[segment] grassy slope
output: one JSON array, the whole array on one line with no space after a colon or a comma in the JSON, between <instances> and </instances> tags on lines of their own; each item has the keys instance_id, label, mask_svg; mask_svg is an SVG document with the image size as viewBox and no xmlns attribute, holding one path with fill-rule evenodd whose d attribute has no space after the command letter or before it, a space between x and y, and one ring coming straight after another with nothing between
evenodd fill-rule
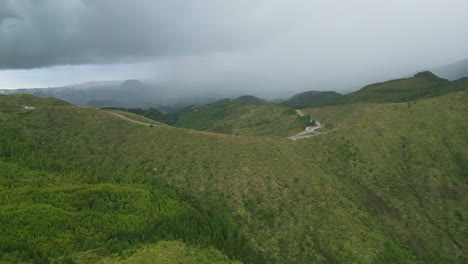
<instances>
[{"instance_id":1,"label":"grassy slope","mask_svg":"<svg viewBox=\"0 0 468 264\"><path fill-rule=\"evenodd\" d=\"M453 82L440 78L429 72L423 72L415 75L414 77L389 81L385 82L368 85L357 91L349 94L333 98L322 103L322 105L330 105L349 104L361 102L393 103L410 101L433 97L442 95L460 90L464 90L467 86L455 81Z\"/></svg>"},{"instance_id":2,"label":"grassy slope","mask_svg":"<svg viewBox=\"0 0 468 264\"><path fill-rule=\"evenodd\" d=\"M149 119L162 123L166 124L171 125L175 122L176 118L176 114L165 114L158 110L159 109L151 108L144 109L136 108L104 108L104 110L115 110L119 111L132 113L141 116L143 116Z\"/></svg>"},{"instance_id":3,"label":"grassy slope","mask_svg":"<svg viewBox=\"0 0 468 264\"><path fill-rule=\"evenodd\" d=\"M367 204L380 221L389 227L388 234L408 248L407 253L427 262L453 262L466 260L467 228L466 224L468 203L467 189L468 153L468 124L465 119L468 114L468 96L466 92L460 92L446 96L423 100L412 103L388 104L367 104L317 108L306 111L312 116L322 121L329 131L322 137L333 145L319 140L315 146L320 152L330 154L319 158L325 158L334 164L343 166L342 171L336 173L362 194L359 203Z\"/></svg>"},{"instance_id":4,"label":"grassy slope","mask_svg":"<svg viewBox=\"0 0 468 264\"><path fill-rule=\"evenodd\" d=\"M36 107L43 106L67 106L72 105L64 101L51 97L45 98L41 98L26 94L17 94L13 95L0 95L0 101L3 105L22 106L38 106Z\"/></svg>"},{"instance_id":5,"label":"grassy slope","mask_svg":"<svg viewBox=\"0 0 468 264\"><path fill-rule=\"evenodd\" d=\"M250 135L255 136L260 135L277 136L284 137L296 134L304 129L308 124L309 118L300 118L292 109L284 107L267 105L254 105L238 103L229 103L225 104L217 104L191 107L179 114L178 119L175 126L199 130L229 134L244 135Z\"/></svg>"},{"instance_id":6,"label":"grassy slope","mask_svg":"<svg viewBox=\"0 0 468 264\"><path fill-rule=\"evenodd\" d=\"M2 132L15 131L9 138L19 136L18 141L27 143L2 154L2 159L19 167L38 171L40 180L45 181L52 175L58 175L60 184L84 185L91 184L126 184L130 188L147 188L147 179L154 178L175 188L182 198L175 199L205 211L228 215L229 219L240 226L240 232L248 238L249 246L262 255L267 262L294 263L327 262L425 262L432 260L447 262L460 262L466 258L467 203L466 172L468 142L466 122L468 97L464 92L448 96L420 101L416 104L358 105L319 108L308 110L311 115L325 124L327 130L322 135L295 142L273 138L232 136L165 127L151 128L109 118L108 114L91 108L58 107L37 109L31 112L15 114L1 125ZM4 189L13 181L3 174ZM20 153L30 143L34 152ZM27 207L20 212L26 216L32 212ZM249 262L256 262L248 257L236 256ZM229 249L220 248L223 252L229 254Z\"/></svg>"},{"instance_id":7,"label":"grassy slope","mask_svg":"<svg viewBox=\"0 0 468 264\"><path fill-rule=\"evenodd\" d=\"M202 249L185 244L179 241L162 241L153 245L147 246L130 253L130 255L126 257L117 256L103 257L98 255L93 252L87 252L76 257L77 262L93 264L121 263L122 264L152 264L167 263L190 264L203 264L207 263L222 264L235 264L240 262L231 260L213 248Z\"/></svg>"},{"instance_id":8,"label":"grassy slope","mask_svg":"<svg viewBox=\"0 0 468 264\"><path fill-rule=\"evenodd\" d=\"M111 109L105 111L113 112L120 115L136 121L157 125L166 125L164 124L148 118L141 115L136 114L126 111Z\"/></svg>"},{"instance_id":9,"label":"grassy slope","mask_svg":"<svg viewBox=\"0 0 468 264\"><path fill-rule=\"evenodd\" d=\"M331 92L307 91L309 92L305 92L298 94L295 95L289 99L280 104L296 108L301 108L310 107L321 104L323 102L327 100L330 100L335 97L340 96L340 94L335 92Z\"/></svg>"}]
</instances>

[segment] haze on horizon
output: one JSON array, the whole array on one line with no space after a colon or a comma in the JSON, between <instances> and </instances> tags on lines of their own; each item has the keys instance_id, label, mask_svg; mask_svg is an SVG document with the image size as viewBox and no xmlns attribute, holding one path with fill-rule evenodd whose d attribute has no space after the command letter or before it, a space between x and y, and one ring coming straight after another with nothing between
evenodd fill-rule
<instances>
[{"instance_id":1,"label":"haze on horizon","mask_svg":"<svg viewBox=\"0 0 468 264\"><path fill-rule=\"evenodd\" d=\"M419 70L451 63L468 57L468 1L456 0L404 0L386 1L380 0L332 1L302 0L204 0L66 0L0 0L0 88L24 88L58 86L90 81L136 79L145 79L198 89L209 86L218 89L252 89L263 92L278 90L349 90L372 82L401 77Z\"/></svg>"}]
</instances>

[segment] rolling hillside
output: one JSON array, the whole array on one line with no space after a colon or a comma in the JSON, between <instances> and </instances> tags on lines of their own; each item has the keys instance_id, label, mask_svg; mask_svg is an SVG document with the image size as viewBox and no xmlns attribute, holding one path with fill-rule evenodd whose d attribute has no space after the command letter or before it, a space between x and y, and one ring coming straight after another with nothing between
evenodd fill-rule
<instances>
[{"instance_id":1,"label":"rolling hillside","mask_svg":"<svg viewBox=\"0 0 468 264\"><path fill-rule=\"evenodd\" d=\"M318 136L293 142L279 137L239 136L168 127L149 127L127 122L99 109L76 107L35 98L28 99L34 111L15 106L23 104L18 97L0 96L0 228L5 231L0 238L0 259L6 262L18 260L77 262L81 263L136 262L157 256L169 263L176 261L174 255L184 252L188 262L227 262L231 259L247 263L438 263L464 263L467 259L468 201L467 196L468 132L468 95L465 90L409 103L369 103L312 108L303 110L324 124L325 130ZM219 119L252 136L260 130L235 126L238 121L267 111L271 114L270 106L250 106L241 108L228 104L213 112L234 113L234 118L207 113L206 127L220 127ZM285 109L272 115L298 117ZM191 121L190 115L205 111L201 109L187 114L187 122Z\"/></svg>"},{"instance_id":2,"label":"rolling hillside","mask_svg":"<svg viewBox=\"0 0 468 264\"><path fill-rule=\"evenodd\" d=\"M188 128L198 130L228 134L260 136L258 135L284 137L293 135L305 129L310 123L310 117L299 117L293 109L286 107L270 105L255 105L243 103L219 103L214 104L189 107L177 115L177 121L173 124L178 127Z\"/></svg>"},{"instance_id":3,"label":"rolling hillside","mask_svg":"<svg viewBox=\"0 0 468 264\"><path fill-rule=\"evenodd\" d=\"M450 81L439 77L430 72L421 72L410 78L406 78L368 85L355 92L341 96L335 97L325 101L320 105L333 105L357 103L364 102L391 103L404 102L434 97L461 90L465 90L468 86L464 85L459 81Z\"/></svg>"},{"instance_id":4,"label":"rolling hillside","mask_svg":"<svg viewBox=\"0 0 468 264\"><path fill-rule=\"evenodd\" d=\"M335 97L340 96L340 94L335 92L329 91L330 92L312 91L309 91L301 93L295 95L289 99L283 102L280 104L296 108L304 108L319 105L323 102L330 99Z\"/></svg>"},{"instance_id":5,"label":"rolling hillside","mask_svg":"<svg viewBox=\"0 0 468 264\"><path fill-rule=\"evenodd\" d=\"M248 104L257 105L267 104L267 101L257 97L250 95L243 95L245 96L241 96L234 99L233 102L238 103L244 103Z\"/></svg>"}]
</instances>

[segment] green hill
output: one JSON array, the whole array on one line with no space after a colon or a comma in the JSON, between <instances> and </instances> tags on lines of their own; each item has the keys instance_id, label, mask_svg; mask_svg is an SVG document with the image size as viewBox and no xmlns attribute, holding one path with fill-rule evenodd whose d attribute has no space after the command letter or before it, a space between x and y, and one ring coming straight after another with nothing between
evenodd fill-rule
<instances>
[{"instance_id":1,"label":"green hill","mask_svg":"<svg viewBox=\"0 0 468 264\"><path fill-rule=\"evenodd\" d=\"M286 107L270 105L256 105L241 103L219 103L215 104L188 107L177 116L177 120L174 124L174 126L198 130L228 134L243 135L251 135L256 136L261 135L285 137L293 135L303 130L310 122L310 117L300 117L293 109Z\"/></svg>"},{"instance_id":2,"label":"green hill","mask_svg":"<svg viewBox=\"0 0 468 264\"><path fill-rule=\"evenodd\" d=\"M41 98L34 96L26 94L16 94L14 95L0 95L0 104L2 104L2 111L7 106L13 107L13 108L25 106L39 107L50 106L70 106L71 104L61 100L51 97L45 98Z\"/></svg>"},{"instance_id":3,"label":"green hill","mask_svg":"<svg viewBox=\"0 0 468 264\"><path fill-rule=\"evenodd\" d=\"M340 94L335 92L330 91L326 92L316 91L309 91L301 93L300 93L293 96L289 99L280 104L296 108L301 108L310 107L314 106L319 105L326 100L330 100L330 99L335 97L340 96Z\"/></svg>"},{"instance_id":4,"label":"green hill","mask_svg":"<svg viewBox=\"0 0 468 264\"><path fill-rule=\"evenodd\" d=\"M103 262L136 262L150 258L167 259L168 263L179 261L174 255L182 254L187 262L200 262L237 260L247 263L461 263L467 260L468 201L467 196L468 132L468 93L462 91L441 96L407 103L381 104L377 103L330 106L302 110L323 123L325 128L321 135L293 142L279 137L236 136L168 127L147 127L116 118L99 109L68 106L44 106L28 111L0 107L0 215L0 259L6 262L24 261ZM228 112L238 113L238 120L250 112L227 105ZM267 106L248 106L262 109ZM9 98L11 106L15 99Z\"/></svg>"},{"instance_id":5,"label":"green hill","mask_svg":"<svg viewBox=\"0 0 468 264\"><path fill-rule=\"evenodd\" d=\"M157 109L153 108L142 109L138 108L118 108L112 107L114 108L104 108L102 109L109 110L115 110L127 112L142 116L155 121L167 124L172 125L174 124L177 117L176 114L167 114L163 113Z\"/></svg>"},{"instance_id":6,"label":"green hill","mask_svg":"<svg viewBox=\"0 0 468 264\"><path fill-rule=\"evenodd\" d=\"M467 89L467 86L455 81L452 82L438 77L430 72L421 72L410 78L401 79L368 85L358 91L345 95L326 100L322 105L331 105L346 104L364 102L391 103L412 101L427 98L438 96L461 90Z\"/></svg>"},{"instance_id":7,"label":"green hill","mask_svg":"<svg viewBox=\"0 0 468 264\"><path fill-rule=\"evenodd\" d=\"M248 104L259 105L266 104L267 102L267 101L251 95L244 95L246 96L241 96L233 100L233 102L238 103L244 103Z\"/></svg>"}]
</instances>

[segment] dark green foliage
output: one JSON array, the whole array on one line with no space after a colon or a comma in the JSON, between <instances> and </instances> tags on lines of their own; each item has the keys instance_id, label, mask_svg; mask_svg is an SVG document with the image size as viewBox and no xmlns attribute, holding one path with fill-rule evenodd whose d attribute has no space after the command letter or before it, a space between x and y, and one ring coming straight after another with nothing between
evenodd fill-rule
<instances>
[{"instance_id":1,"label":"dark green foliage","mask_svg":"<svg viewBox=\"0 0 468 264\"><path fill-rule=\"evenodd\" d=\"M468 86L462 82L458 81L452 82L438 77L430 72L421 72L410 78L401 79L368 85L357 91L349 94L333 98L324 101L319 105L332 105L347 104L363 102L393 103L400 102L404 102L418 100L426 98L430 98L462 90L466 90Z\"/></svg>"},{"instance_id":2,"label":"dark green foliage","mask_svg":"<svg viewBox=\"0 0 468 264\"><path fill-rule=\"evenodd\" d=\"M308 115L304 115L302 116L298 116L299 121L302 123L304 128L312 125L315 125L315 123L311 122L311 117Z\"/></svg>"}]
</instances>

